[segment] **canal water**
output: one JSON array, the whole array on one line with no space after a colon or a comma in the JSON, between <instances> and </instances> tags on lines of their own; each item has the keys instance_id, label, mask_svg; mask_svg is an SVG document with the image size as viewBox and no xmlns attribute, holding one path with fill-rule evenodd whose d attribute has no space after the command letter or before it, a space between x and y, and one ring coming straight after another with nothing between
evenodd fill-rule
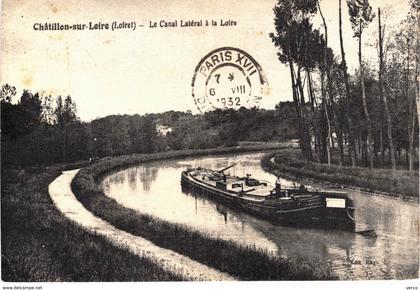
<instances>
[{"instance_id":1,"label":"canal water","mask_svg":"<svg viewBox=\"0 0 420 290\"><path fill-rule=\"evenodd\" d=\"M356 207L357 228L374 227L378 238L370 238L347 232L334 230L308 229L280 226L230 208L200 195L182 192L180 181L181 171L190 167L203 167L219 169L238 163L227 172L240 176L250 173L253 177L274 183L276 177L261 168L260 161L265 153L249 153L245 154L194 158L179 160L168 160L148 163L109 174L102 182L104 193L126 207L134 209L142 213L149 214L170 222L180 223L215 237L261 248L273 255L310 262L320 267L330 268L341 279L405 279L418 277L419 253L419 204L405 202L387 197L371 195L352 190L346 190L353 199ZM283 180L283 184L293 184L293 181ZM310 186L321 188L316 183Z\"/></svg>"}]
</instances>

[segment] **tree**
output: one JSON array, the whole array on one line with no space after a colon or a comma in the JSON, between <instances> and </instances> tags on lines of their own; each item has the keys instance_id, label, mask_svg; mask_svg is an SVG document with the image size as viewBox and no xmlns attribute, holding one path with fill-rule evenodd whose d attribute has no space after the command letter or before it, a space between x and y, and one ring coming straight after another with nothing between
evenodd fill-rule
<instances>
[{"instance_id":1,"label":"tree","mask_svg":"<svg viewBox=\"0 0 420 290\"><path fill-rule=\"evenodd\" d=\"M18 134L17 130L17 125L18 121L17 120L19 108L15 105L11 103L12 99L16 94L16 88L7 84L2 86L0 97L1 111L1 129L2 137L5 136L12 138L16 138ZM2 140L3 142L3 137Z\"/></svg>"},{"instance_id":2,"label":"tree","mask_svg":"<svg viewBox=\"0 0 420 290\"><path fill-rule=\"evenodd\" d=\"M341 0L339 0L339 36L340 40L341 62L341 67L344 78L346 97L346 107L345 114L347 119L348 127L348 134L349 144L348 149L352 167L356 166L356 157L355 140L353 129L353 119L351 115L351 103L352 105L349 79L348 70L345 55L343 39L342 26L342 17Z\"/></svg>"},{"instance_id":3,"label":"tree","mask_svg":"<svg viewBox=\"0 0 420 290\"><path fill-rule=\"evenodd\" d=\"M389 84L392 90L391 93L398 98L397 107L399 110L398 120L405 120L405 122L398 122L400 132L404 132L404 136L397 137L398 146L404 148L406 153L408 167L410 171L414 171L415 148L418 138L414 138L418 131L418 113L416 110L416 96L418 93L418 66L418 38L419 23L418 12L419 6L418 2L413 1L409 12L406 18L401 22L392 45L393 52L391 55L392 68L389 64L387 74L392 80ZM395 75L399 76L396 79Z\"/></svg>"},{"instance_id":4,"label":"tree","mask_svg":"<svg viewBox=\"0 0 420 290\"><path fill-rule=\"evenodd\" d=\"M321 85L322 97L323 109L325 113L325 117L327 121L327 126L328 136L326 149L327 153L327 163L331 165L331 156L329 144L332 140L331 126L328 112L327 101L327 92L330 97L330 102L332 110L333 117L335 121L336 128L336 132L338 132L337 127L337 123L338 125L335 109L335 104L331 94L330 68L329 64L328 57L332 55L331 50L328 50L328 30L325 19L318 0L318 10L320 13L323 22L324 32L323 56L321 68ZM343 165L342 164L342 157L340 153L339 158L339 166ZM327 88L325 88L324 80L326 75ZM339 142L341 143L341 137Z\"/></svg>"},{"instance_id":5,"label":"tree","mask_svg":"<svg viewBox=\"0 0 420 290\"><path fill-rule=\"evenodd\" d=\"M378 46L379 44L379 69L378 73L379 83L379 89L380 97L383 102L384 110L387 126L387 133L389 150L391 163L391 168L396 171L396 164L395 151L393 139L392 134L392 122L390 113L389 109L387 93L383 91L383 80L385 67L384 58L384 39L385 27L381 23L381 10L382 9L378 8L378 29L379 41ZM383 155L383 147L381 153Z\"/></svg>"},{"instance_id":6,"label":"tree","mask_svg":"<svg viewBox=\"0 0 420 290\"><path fill-rule=\"evenodd\" d=\"M10 84L4 84L6 85L2 85L2 88L0 94L0 100L3 104L3 102L7 103L11 103L12 99L16 94L16 88L13 86L8 85Z\"/></svg>"},{"instance_id":7,"label":"tree","mask_svg":"<svg viewBox=\"0 0 420 290\"><path fill-rule=\"evenodd\" d=\"M355 156L352 152L352 146L349 144L353 144L350 139L349 120L351 117L349 106L350 102L347 98L346 89L346 82L341 63L341 59L332 55L328 60L328 73L330 76L328 79L328 93L330 102L331 110L333 114L334 125L339 153L338 160L339 164L343 165L345 161L344 145L346 142L348 146L349 156Z\"/></svg>"},{"instance_id":8,"label":"tree","mask_svg":"<svg viewBox=\"0 0 420 290\"><path fill-rule=\"evenodd\" d=\"M351 25L354 32L354 37L358 37L359 49L358 55L359 63L360 83L362 94L363 108L365 116L367 123L367 138L366 142L367 147L367 151L369 158L369 168L373 168L373 158L374 154L373 150L372 127L371 121L367 105L365 84L364 77L364 71L362 57L362 35L363 31L373 19L375 15L372 11L372 8L369 4L368 0L349 0L347 3L348 5Z\"/></svg>"},{"instance_id":9,"label":"tree","mask_svg":"<svg viewBox=\"0 0 420 290\"><path fill-rule=\"evenodd\" d=\"M25 134L33 130L40 125L41 121L41 115L42 109L41 100L38 93L33 94L27 90L24 90L22 95L18 104L22 110L20 118L20 126Z\"/></svg>"},{"instance_id":10,"label":"tree","mask_svg":"<svg viewBox=\"0 0 420 290\"><path fill-rule=\"evenodd\" d=\"M420 104L420 67L419 63L420 59L420 23L419 25L420 19L420 2L415 0L412 0L411 5L411 10L413 11L412 16L412 17L414 21L412 22L417 23L417 29L415 29L416 40L415 67L415 87L417 110L417 119L418 123L416 124L420 125L420 116L419 112Z\"/></svg>"},{"instance_id":11,"label":"tree","mask_svg":"<svg viewBox=\"0 0 420 290\"><path fill-rule=\"evenodd\" d=\"M143 146L143 152L147 153L151 153L155 151L155 141L157 134L156 127L152 117L147 115L144 117L143 130L143 142L142 148Z\"/></svg>"},{"instance_id":12,"label":"tree","mask_svg":"<svg viewBox=\"0 0 420 290\"><path fill-rule=\"evenodd\" d=\"M414 171L414 145L415 139L414 139L416 124L415 119L419 120L415 115L419 113L416 109L416 103L419 104L418 100L419 96L419 81L420 83L419 74L419 36L420 25L419 23L420 19L419 15L420 5L419 1L412 1L410 11L405 22L407 34L407 62L406 93L409 115L408 113L409 146L408 159L409 171ZM413 75L415 77L410 77L410 55L415 55L415 71ZM414 83L415 88L413 93L410 92L410 85L412 78ZM415 44L410 48L410 41ZM413 35L417 38L413 42ZM419 125L418 121L416 125Z\"/></svg>"},{"instance_id":13,"label":"tree","mask_svg":"<svg viewBox=\"0 0 420 290\"><path fill-rule=\"evenodd\" d=\"M69 138L71 138L71 131L74 125L78 123L79 121L76 113L77 111L75 103L72 100L70 96L67 96L64 101L64 104L61 96L59 96L56 101L56 107L54 112L55 114L55 120L59 130L59 142L61 145L61 161L66 162L69 160L68 155L68 148Z\"/></svg>"},{"instance_id":14,"label":"tree","mask_svg":"<svg viewBox=\"0 0 420 290\"><path fill-rule=\"evenodd\" d=\"M289 66L291 79L293 100L296 105L296 111L298 115L299 125L300 146L304 157L308 161L312 160L311 139L308 121L306 117L305 100L302 78L302 71L308 73L314 64L313 60L308 56L310 46L308 44L313 32L312 27L308 19L315 14L317 10L317 5L315 0L304 0L300 1L284 0L279 0L277 4L274 8L276 34L271 33L270 36L275 46L279 49L278 56L280 61Z\"/></svg>"},{"instance_id":15,"label":"tree","mask_svg":"<svg viewBox=\"0 0 420 290\"><path fill-rule=\"evenodd\" d=\"M43 96L41 99L41 104L42 108L41 113L41 122L47 125L52 125L54 122L54 117L55 119L54 112L53 103L53 99L51 95L47 96Z\"/></svg>"}]
</instances>

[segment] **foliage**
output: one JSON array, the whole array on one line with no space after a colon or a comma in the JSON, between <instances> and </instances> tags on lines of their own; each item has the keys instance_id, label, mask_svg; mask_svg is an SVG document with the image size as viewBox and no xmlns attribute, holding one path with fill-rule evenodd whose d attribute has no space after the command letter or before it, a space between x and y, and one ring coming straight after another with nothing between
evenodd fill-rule
<instances>
[{"instance_id":1,"label":"foliage","mask_svg":"<svg viewBox=\"0 0 420 290\"><path fill-rule=\"evenodd\" d=\"M1 106L2 120L2 165L8 167L18 167L42 164L64 163L96 157L114 156L137 153L150 153L171 150L212 148L220 146L234 146L243 141L279 141L295 137L295 119L292 103L280 103L276 110L241 109L237 111L231 110L218 110L201 115L193 115L189 112L179 112L171 111L157 114L135 115L113 115L96 119L88 123L81 122L77 114L76 104L69 95L65 98L46 96L40 97L38 93L33 94L25 89L17 105L10 102L16 90L8 85L3 85ZM158 126L165 126L171 129L166 134L157 132Z\"/></svg>"},{"instance_id":2,"label":"foliage","mask_svg":"<svg viewBox=\"0 0 420 290\"><path fill-rule=\"evenodd\" d=\"M380 70L380 81L374 67L375 61L362 59L362 33L369 23L373 21L375 16L368 0L346 0L350 24L359 43L359 68L352 76L348 74L342 37L341 0L338 4L341 53L341 63L327 43L327 22L323 17L319 0L292 1L288 0L279 0L273 9L275 33L270 33L270 38L277 49L279 60L290 69L290 78L297 119L297 133L304 160L325 163L332 163L331 155L339 156L339 165L351 162L352 166L374 166L387 167L392 162L392 168L396 170L396 162L401 164L400 155L405 153L409 170L416 168L415 160L418 159L418 127L418 113L415 108L415 100L419 90L416 81L419 66L417 52L419 48L418 33L418 1L412 1L410 11L404 21L391 32L385 50L376 62L382 62ZM322 33L315 25L314 16L319 13L324 21ZM379 24L382 38L386 24ZM384 101L387 106L390 110L384 110ZM395 161L394 149L399 160ZM393 161L388 161L387 154Z\"/></svg>"},{"instance_id":3,"label":"foliage","mask_svg":"<svg viewBox=\"0 0 420 290\"><path fill-rule=\"evenodd\" d=\"M375 17L375 13L372 12L372 7L369 5L368 0L348 0L347 2L351 25L354 32L354 37L360 37L363 31L373 19Z\"/></svg>"}]
</instances>

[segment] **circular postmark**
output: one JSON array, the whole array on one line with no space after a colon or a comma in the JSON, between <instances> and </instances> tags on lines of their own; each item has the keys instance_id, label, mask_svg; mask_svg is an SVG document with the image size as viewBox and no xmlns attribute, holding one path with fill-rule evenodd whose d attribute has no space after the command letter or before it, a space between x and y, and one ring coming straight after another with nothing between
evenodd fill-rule
<instances>
[{"instance_id":1,"label":"circular postmark","mask_svg":"<svg viewBox=\"0 0 420 290\"><path fill-rule=\"evenodd\" d=\"M202 113L219 108L221 109L247 107L245 108L259 107L262 97L269 92L267 79L260 65L247 53L237 48L229 47L223 47L212 51L202 58L195 70L192 82L192 94L197 107Z\"/></svg>"}]
</instances>

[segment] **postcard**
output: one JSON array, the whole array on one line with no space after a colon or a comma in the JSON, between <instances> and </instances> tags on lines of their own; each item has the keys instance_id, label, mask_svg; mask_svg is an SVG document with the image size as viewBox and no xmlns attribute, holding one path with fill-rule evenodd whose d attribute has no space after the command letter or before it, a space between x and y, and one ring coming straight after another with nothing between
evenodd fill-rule
<instances>
[{"instance_id":1,"label":"postcard","mask_svg":"<svg viewBox=\"0 0 420 290\"><path fill-rule=\"evenodd\" d=\"M3 0L1 4L0 69L1 89L1 274L3 290L96 287L156 287L160 288L259 287L292 289L371 288L419 289L419 2L410 0L226 0L193 1L189 0L90 0Z\"/></svg>"}]
</instances>

